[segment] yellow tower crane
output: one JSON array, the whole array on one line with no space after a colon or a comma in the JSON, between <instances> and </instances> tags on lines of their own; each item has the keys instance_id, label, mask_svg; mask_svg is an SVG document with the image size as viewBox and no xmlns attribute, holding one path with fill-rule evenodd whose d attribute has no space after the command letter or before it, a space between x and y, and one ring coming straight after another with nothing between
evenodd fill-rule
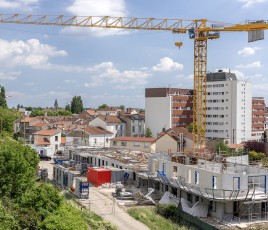
<instances>
[{"instance_id":1,"label":"yellow tower crane","mask_svg":"<svg viewBox=\"0 0 268 230\"><path fill-rule=\"evenodd\" d=\"M263 31L268 29L268 21L263 20L251 21L247 21L241 24L229 24L220 22L210 21L206 19L195 20L173 19L143 18L121 17L99 16L69 16L33 15L11 14L0 14L0 23L24 24L43 25L62 26L85 27L110 28L140 30L149 30L170 31L174 33L189 33L189 38L194 40L194 84L193 107L193 153L200 153L204 152L206 144L206 84L207 62L207 43L208 39L216 39L220 37L220 32L249 32L249 41L256 41L264 38L264 33ZM175 45L182 46L182 42L176 42Z\"/></svg>"}]
</instances>

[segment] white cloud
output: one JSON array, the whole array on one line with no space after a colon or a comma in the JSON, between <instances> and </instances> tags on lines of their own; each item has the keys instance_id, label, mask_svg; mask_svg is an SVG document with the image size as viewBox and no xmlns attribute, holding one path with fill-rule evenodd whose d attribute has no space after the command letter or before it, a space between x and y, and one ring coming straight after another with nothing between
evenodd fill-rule
<instances>
[{"instance_id":1,"label":"white cloud","mask_svg":"<svg viewBox=\"0 0 268 230\"><path fill-rule=\"evenodd\" d=\"M9 9L28 9L28 10L32 8L37 6L39 2L39 0L18 0L12 1L4 0L0 0L0 8Z\"/></svg>"},{"instance_id":2,"label":"white cloud","mask_svg":"<svg viewBox=\"0 0 268 230\"><path fill-rule=\"evenodd\" d=\"M113 84L118 89L125 89L134 88L138 86L147 84L148 80L146 79L152 74L150 72L137 70L127 70L121 71L116 68L112 62L105 62L94 66L92 68L88 68L89 72L94 72L95 76L91 77L90 82L88 82L84 83L85 87L95 87L103 85L105 83Z\"/></svg>"},{"instance_id":3,"label":"white cloud","mask_svg":"<svg viewBox=\"0 0 268 230\"><path fill-rule=\"evenodd\" d=\"M165 58L160 59L160 63L155 66L152 67L152 70L158 72L167 72L177 70L182 70L183 68L183 64L178 63L173 61L172 59L168 57L163 57Z\"/></svg>"},{"instance_id":4,"label":"white cloud","mask_svg":"<svg viewBox=\"0 0 268 230\"><path fill-rule=\"evenodd\" d=\"M238 55L239 54L243 56L249 56L254 55L257 50L260 50L260 47L246 47L242 49L243 50L238 51Z\"/></svg>"},{"instance_id":5,"label":"white cloud","mask_svg":"<svg viewBox=\"0 0 268 230\"><path fill-rule=\"evenodd\" d=\"M48 61L50 57L61 56L66 56L67 52L63 50L58 50L54 47L49 45L40 43L40 41L36 39L30 39L25 42L20 40L16 40L10 41L0 39L0 61L6 62L9 65L14 65L29 66L33 68L43 68L47 65L49 65Z\"/></svg>"},{"instance_id":6,"label":"white cloud","mask_svg":"<svg viewBox=\"0 0 268 230\"><path fill-rule=\"evenodd\" d=\"M263 67L263 66L260 61L256 61L248 64L241 64L236 66L236 68L259 68Z\"/></svg>"},{"instance_id":7,"label":"white cloud","mask_svg":"<svg viewBox=\"0 0 268 230\"><path fill-rule=\"evenodd\" d=\"M238 1L243 3L243 8L248 8L254 5L259 3L263 3L267 1L268 0L240 0Z\"/></svg>"},{"instance_id":8,"label":"white cloud","mask_svg":"<svg viewBox=\"0 0 268 230\"><path fill-rule=\"evenodd\" d=\"M7 73L0 73L0 80L16 80L21 73L22 72L11 72Z\"/></svg>"},{"instance_id":9,"label":"white cloud","mask_svg":"<svg viewBox=\"0 0 268 230\"><path fill-rule=\"evenodd\" d=\"M107 16L126 17L127 15L126 5L125 0L97 0L99 1L93 0L74 0L71 5L70 5L65 9L73 15L82 16ZM114 29L88 28L80 28L68 27L63 29L62 28L62 33L67 34L87 34L95 36L105 36L120 35L130 33L126 30Z\"/></svg>"},{"instance_id":10,"label":"white cloud","mask_svg":"<svg viewBox=\"0 0 268 230\"><path fill-rule=\"evenodd\" d=\"M75 83L77 81L75 80L71 80L67 79L63 81L66 83Z\"/></svg>"}]
</instances>

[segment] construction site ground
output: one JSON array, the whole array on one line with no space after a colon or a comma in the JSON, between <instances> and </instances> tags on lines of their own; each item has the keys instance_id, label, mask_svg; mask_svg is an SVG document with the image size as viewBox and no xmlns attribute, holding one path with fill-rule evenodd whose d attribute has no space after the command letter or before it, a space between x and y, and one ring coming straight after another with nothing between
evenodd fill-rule
<instances>
[{"instance_id":1,"label":"construction site ground","mask_svg":"<svg viewBox=\"0 0 268 230\"><path fill-rule=\"evenodd\" d=\"M83 206L90 208L90 210L94 212L102 217L106 220L117 226L118 230L149 230L149 228L140 222L131 217L126 211L125 207L126 201L117 201L113 198L112 193L116 189L112 188L101 188L91 187L89 194L89 199L83 199L79 201L83 204ZM39 168L48 168L48 176L51 181L53 177L53 166L54 162L52 161L40 161ZM129 201L130 203L133 201Z\"/></svg>"},{"instance_id":2,"label":"construction site ground","mask_svg":"<svg viewBox=\"0 0 268 230\"><path fill-rule=\"evenodd\" d=\"M127 208L132 206L136 203L131 200L118 200L113 198L112 194L115 190L115 188L103 187L97 187L91 186L89 193L89 199L80 199L79 202L81 204L102 217L106 220L117 226L118 230L145 230L149 229L147 226L131 217L127 212ZM224 224L214 219L210 217L206 218L199 218L217 228L222 230L229 229L235 230L240 229L268 229L268 225L266 221L266 223L258 222L250 224L248 223L234 223ZM52 159L51 161L40 161L39 168L48 168L48 177L51 181L53 178L53 167L54 163ZM131 189L135 189L135 187L131 185Z\"/></svg>"}]
</instances>

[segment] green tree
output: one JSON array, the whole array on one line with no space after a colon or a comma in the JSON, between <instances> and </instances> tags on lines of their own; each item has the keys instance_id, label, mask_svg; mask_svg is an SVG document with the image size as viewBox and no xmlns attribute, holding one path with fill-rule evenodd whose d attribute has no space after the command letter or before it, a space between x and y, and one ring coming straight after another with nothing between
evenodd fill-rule
<instances>
[{"instance_id":1,"label":"green tree","mask_svg":"<svg viewBox=\"0 0 268 230\"><path fill-rule=\"evenodd\" d=\"M19 142L7 137L3 137L5 138L0 139L0 170L1 174L0 179L0 197L5 196L12 198L17 198L21 196L28 188L33 186L36 176L36 171L38 164L39 160L35 151L26 146Z\"/></svg>"},{"instance_id":2,"label":"green tree","mask_svg":"<svg viewBox=\"0 0 268 230\"><path fill-rule=\"evenodd\" d=\"M73 98L71 102L71 112L77 114L81 113L84 110L83 105L82 99L81 96L77 96L73 97Z\"/></svg>"},{"instance_id":3,"label":"green tree","mask_svg":"<svg viewBox=\"0 0 268 230\"><path fill-rule=\"evenodd\" d=\"M49 184L42 183L40 184L36 184L33 188L29 189L23 194L21 199L20 202L20 206L23 208L30 208L37 212L41 219L42 220L46 218L47 216L53 212L58 209L62 202L62 199L57 191L53 186Z\"/></svg>"},{"instance_id":4,"label":"green tree","mask_svg":"<svg viewBox=\"0 0 268 230\"><path fill-rule=\"evenodd\" d=\"M6 100L5 89L3 86L0 86L0 107L5 108L7 108L7 104Z\"/></svg>"},{"instance_id":5,"label":"green tree","mask_svg":"<svg viewBox=\"0 0 268 230\"><path fill-rule=\"evenodd\" d=\"M147 128L145 131L145 137L152 137L152 133L150 128Z\"/></svg>"},{"instance_id":6,"label":"green tree","mask_svg":"<svg viewBox=\"0 0 268 230\"><path fill-rule=\"evenodd\" d=\"M18 229L19 225L17 221L13 215L13 213L6 208L2 203L0 200L0 230L7 230Z\"/></svg>"},{"instance_id":7,"label":"green tree","mask_svg":"<svg viewBox=\"0 0 268 230\"><path fill-rule=\"evenodd\" d=\"M30 116L31 117L44 116L45 113L42 108L37 108L33 110L32 109Z\"/></svg>"},{"instance_id":8,"label":"green tree","mask_svg":"<svg viewBox=\"0 0 268 230\"><path fill-rule=\"evenodd\" d=\"M103 104L99 106L98 105L98 110L105 109L109 107L107 104Z\"/></svg>"},{"instance_id":9,"label":"green tree","mask_svg":"<svg viewBox=\"0 0 268 230\"><path fill-rule=\"evenodd\" d=\"M189 132L192 133L193 131L193 123L191 123L186 127Z\"/></svg>"},{"instance_id":10,"label":"green tree","mask_svg":"<svg viewBox=\"0 0 268 230\"><path fill-rule=\"evenodd\" d=\"M81 213L73 207L68 205L62 205L60 208L48 216L43 222L41 226L41 229L48 230L75 230L79 228L79 230L86 230L88 229L88 225L86 221L87 220L84 220Z\"/></svg>"},{"instance_id":11,"label":"green tree","mask_svg":"<svg viewBox=\"0 0 268 230\"><path fill-rule=\"evenodd\" d=\"M20 117L20 114L16 112L9 109L7 109L0 107L0 128L1 132L3 131L7 132L12 135L14 130L13 127L14 121Z\"/></svg>"},{"instance_id":12,"label":"green tree","mask_svg":"<svg viewBox=\"0 0 268 230\"><path fill-rule=\"evenodd\" d=\"M227 154L231 154L231 149L222 141L221 141L217 143L214 149L215 152L217 153L221 153L225 152Z\"/></svg>"},{"instance_id":13,"label":"green tree","mask_svg":"<svg viewBox=\"0 0 268 230\"><path fill-rule=\"evenodd\" d=\"M65 107L65 110L70 111L71 111L71 107L69 102Z\"/></svg>"},{"instance_id":14,"label":"green tree","mask_svg":"<svg viewBox=\"0 0 268 230\"><path fill-rule=\"evenodd\" d=\"M119 108L122 110L120 111L124 111L125 110L125 106L124 105L120 105Z\"/></svg>"}]
</instances>

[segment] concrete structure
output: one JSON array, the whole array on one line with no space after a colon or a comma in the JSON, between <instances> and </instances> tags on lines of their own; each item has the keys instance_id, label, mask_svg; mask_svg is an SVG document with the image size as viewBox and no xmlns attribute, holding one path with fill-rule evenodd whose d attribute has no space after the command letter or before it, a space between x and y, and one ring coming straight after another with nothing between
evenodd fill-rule
<instances>
[{"instance_id":1,"label":"concrete structure","mask_svg":"<svg viewBox=\"0 0 268 230\"><path fill-rule=\"evenodd\" d=\"M157 137L157 134L171 128L179 126L183 126L184 127L192 123L193 90L188 89L168 88L145 88L145 112L146 128L150 128L154 137Z\"/></svg>"},{"instance_id":2,"label":"concrete structure","mask_svg":"<svg viewBox=\"0 0 268 230\"><path fill-rule=\"evenodd\" d=\"M268 170L264 168L254 167L248 165L248 160L247 156L227 158L222 161L220 160L207 161L202 159L180 155L172 157L168 155L160 154L156 153L149 158L148 167L149 173L137 173L138 184L153 188L163 194L167 191L171 193L181 200L185 200L189 207L194 207L200 203L206 207L208 211L208 215L220 222L224 222L230 224L249 223L254 223L254 221L268 221L267 185L268 179ZM198 213L192 211L191 216L194 212L198 217Z\"/></svg>"},{"instance_id":3,"label":"concrete structure","mask_svg":"<svg viewBox=\"0 0 268 230\"><path fill-rule=\"evenodd\" d=\"M73 147L82 146L88 146L93 148L97 148L110 147L110 139L114 137L113 133L100 127L90 126L86 126L88 127L81 128L77 128L73 130L72 130L66 134L66 145L69 146L75 146Z\"/></svg>"},{"instance_id":4,"label":"concrete structure","mask_svg":"<svg viewBox=\"0 0 268 230\"><path fill-rule=\"evenodd\" d=\"M155 144L156 138L137 137L130 137L124 136L126 137L120 137L112 138L111 141L111 146L109 147L117 148L121 148L126 149L132 151L138 151L150 153L154 153L155 151Z\"/></svg>"},{"instance_id":5,"label":"concrete structure","mask_svg":"<svg viewBox=\"0 0 268 230\"><path fill-rule=\"evenodd\" d=\"M229 138L231 144L238 144L245 141L251 140L252 120L252 88L251 83L243 80L237 80L236 75L232 73L228 73L220 71L219 72L207 74L207 86L206 90L207 94L206 100L207 108L207 130L206 134L208 140L220 138Z\"/></svg>"},{"instance_id":6,"label":"concrete structure","mask_svg":"<svg viewBox=\"0 0 268 230\"><path fill-rule=\"evenodd\" d=\"M264 141L264 136L265 118L264 114L265 112L265 101L263 97L253 97L252 100L252 140L259 141Z\"/></svg>"},{"instance_id":7,"label":"concrete structure","mask_svg":"<svg viewBox=\"0 0 268 230\"><path fill-rule=\"evenodd\" d=\"M126 136L141 137L143 137L145 133L145 117L139 114L121 114L123 115L119 115L120 119L124 121L126 124Z\"/></svg>"},{"instance_id":8,"label":"concrete structure","mask_svg":"<svg viewBox=\"0 0 268 230\"><path fill-rule=\"evenodd\" d=\"M88 123L88 125L93 126L98 126L111 132L116 136L114 137L121 136L125 136L126 134L126 123L116 116L102 116L100 115Z\"/></svg>"}]
</instances>

